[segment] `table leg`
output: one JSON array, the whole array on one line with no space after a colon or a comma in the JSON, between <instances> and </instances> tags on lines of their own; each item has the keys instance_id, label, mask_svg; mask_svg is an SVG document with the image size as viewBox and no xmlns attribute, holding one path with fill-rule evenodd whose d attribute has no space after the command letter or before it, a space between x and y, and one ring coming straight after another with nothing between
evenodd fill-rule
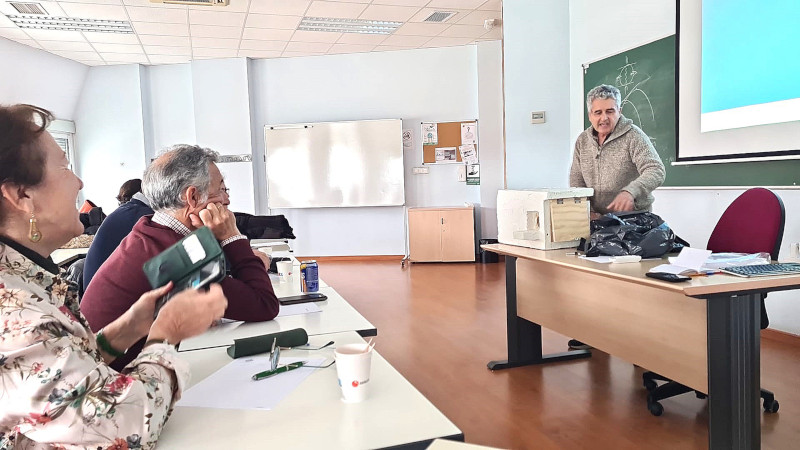
<instances>
[{"instance_id":1,"label":"table leg","mask_svg":"<svg viewBox=\"0 0 800 450\"><path fill-rule=\"evenodd\" d=\"M709 421L709 449L739 450L760 448L760 302L762 294L745 295L717 295L707 298L708 337L707 341L708 357Z\"/></svg>"},{"instance_id":2,"label":"table leg","mask_svg":"<svg viewBox=\"0 0 800 450\"><path fill-rule=\"evenodd\" d=\"M546 355L542 355L542 334L540 325L517 316L516 275L516 265L517 257L505 256L506 270L507 333L508 359L491 361L486 366L491 370L498 370L528 365L556 362L591 357L591 350L576 350Z\"/></svg>"}]
</instances>

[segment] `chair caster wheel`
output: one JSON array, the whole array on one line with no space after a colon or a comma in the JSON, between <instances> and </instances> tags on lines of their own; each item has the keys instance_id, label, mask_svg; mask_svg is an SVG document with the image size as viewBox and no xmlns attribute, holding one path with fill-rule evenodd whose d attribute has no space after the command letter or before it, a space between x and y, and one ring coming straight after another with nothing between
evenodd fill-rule
<instances>
[{"instance_id":1,"label":"chair caster wheel","mask_svg":"<svg viewBox=\"0 0 800 450\"><path fill-rule=\"evenodd\" d=\"M654 381L650 379L647 379L643 380L643 385L645 389L649 392L654 392L657 388L657 383Z\"/></svg>"},{"instance_id":2,"label":"chair caster wheel","mask_svg":"<svg viewBox=\"0 0 800 450\"><path fill-rule=\"evenodd\" d=\"M658 402L648 402L648 409L649 411L652 415L657 417L662 415L664 410L663 406Z\"/></svg>"},{"instance_id":3,"label":"chair caster wheel","mask_svg":"<svg viewBox=\"0 0 800 450\"><path fill-rule=\"evenodd\" d=\"M777 400L773 400L769 403L766 399L763 403L763 408L766 413L776 413L779 409L779 403Z\"/></svg>"},{"instance_id":4,"label":"chair caster wheel","mask_svg":"<svg viewBox=\"0 0 800 450\"><path fill-rule=\"evenodd\" d=\"M707 398L707 395L701 392L697 391L695 391L696 397L697 398L702 400Z\"/></svg>"}]
</instances>

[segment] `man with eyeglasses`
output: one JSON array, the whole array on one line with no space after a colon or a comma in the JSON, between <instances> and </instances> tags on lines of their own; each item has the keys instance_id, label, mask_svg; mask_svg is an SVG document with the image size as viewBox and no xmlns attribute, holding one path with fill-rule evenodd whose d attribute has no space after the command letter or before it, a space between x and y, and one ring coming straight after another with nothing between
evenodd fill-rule
<instances>
[{"instance_id":1,"label":"man with eyeglasses","mask_svg":"<svg viewBox=\"0 0 800 450\"><path fill-rule=\"evenodd\" d=\"M143 264L199 227L208 226L220 244L230 265L230 274L220 283L229 302L224 318L254 322L274 319L279 310L279 303L275 295L264 262L251 250L248 239L237 228L234 214L228 210L229 200L223 177L217 166L218 153L198 146L176 145L156 159L146 170L143 179L143 191L154 211L154 215L142 217L94 276L81 301L81 309L93 330L98 330L120 316L131 306L126 299L136 299L151 289L142 269ZM145 342L139 342L128 350L111 365L115 368L122 368L137 356Z\"/></svg>"}]
</instances>

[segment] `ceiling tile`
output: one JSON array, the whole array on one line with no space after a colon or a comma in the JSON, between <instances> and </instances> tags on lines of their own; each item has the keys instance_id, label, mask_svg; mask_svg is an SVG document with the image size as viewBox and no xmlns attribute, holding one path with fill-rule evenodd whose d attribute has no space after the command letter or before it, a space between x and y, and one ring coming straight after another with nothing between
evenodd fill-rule
<instances>
[{"instance_id":1,"label":"ceiling tile","mask_svg":"<svg viewBox=\"0 0 800 450\"><path fill-rule=\"evenodd\" d=\"M14 28L0 28L0 37L3 37L14 40L21 39L31 39L22 29Z\"/></svg>"},{"instance_id":2,"label":"ceiling tile","mask_svg":"<svg viewBox=\"0 0 800 450\"><path fill-rule=\"evenodd\" d=\"M303 16L311 2L312 1L300 0L294 0L290 1L282 0L258 0L256 1L251 1L249 12L254 13L281 15L292 15Z\"/></svg>"},{"instance_id":3,"label":"ceiling tile","mask_svg":"<svg viewBox=\"0 0 800 450\"><path fill-rule=\"evenodd\" d=\"M207 37L230 38L240 38L242 33L242 28L240 27L221 26L203 25L190 25L191 35L193 37Z\"/></svg>"},{"instance_id":4,"label":"ceiling tile","mask_svg":"<svg viewBox=\"0 0 800 450\"><path fill-rule=\"evenodd\" d=\"M135 34L102 33L100 32L84 32L84 36L89 42L96 43L105 43L128 44L139 44L139 40Z\"/></svg>"},{"instance_id":5,"label":"ceiling tile","mask_svg":"<svg viewBox=\"0 0 800 450\"><path fill-rule=\"evenodd\" d=\"M373 0L372 3L374 5L385 5L408 6L414 6L421 7L426 5L430 0Z\"/></svg>"},{"instance_id":6,"label":"ceiling tile","mask_svg":"<svg viewBox=\"0 0 800 450\"><path fill-rule=\"evenodd\" d=\"M63 9L59 6L57 2L53 1L45 1L36 1L36 3L40 4L49 15L56 16L62 16L66 15ZM0 2L0 13L7 14L19 14L17 10L7 2L10 0L7 0Z\"/></svg>"},{"instance_id":7,"label":"ceiling tile","mask_svg":"<svg viewBox=\"0 0 800 450\"><path fill-rule=\"evenodd\" d=\"M307 31L297 30L293 35L291 41L304 42L333 43L339 39L343 33L335 32Z\"/></svg>"},{"instance_id":8,"label":"ceiling tile","mask_svg":"<svg viewBox=\"0 0 800 450\"><path fill-rule=\"evenodd\" d=\"M447 24L452 24L456 23L460 20L465 16L471 12L471 10L464 10L449 8L439 8L435 9L431 8L423 8L408 21L411 22L422 22L428 17L432 14L438 11L443 11L454 12L456 13L444 22L441 22Z\"/></svg>"},{"instance_id":9,"label":"ceiling tile","mask_svg":"<svg viewBox=\"0 0 800 450\"><path fill-rule=\"evenodd\" d=\"M414 36L407 36L391 35L386 38L381 44L395 46L412 48L416 48L421 46L431 39L430 37Z\"/></svg>"},{"instance_id":10,"label":"ceiling tile","mask_svg":"<svg viewBox=\"0 0 800 450\"><path fill-rule=\"evenodd\" d=\"M260 28L288 29L295 30L303 17L301 16L274 15L260 14L254 14L250 13L247 17L245 25L247 27Z\"/></svg>"},{"instance_id":11,"label":"ceiling tile","mask_svg":"<svg viewBox=\"0 0 800 450\"><path fill-rule=\"evenodd\" d=\"M15 24L3 14L0 14L0 28L17 28L17 25Z\"/></svg>"},{"instance_id":12,"label":"ceiling tile","mask_svg":"<svg viewBox=\"0 0 800 450\"><path fill-rule=\"evenodd\" d=\"M276 58L281 56L282 52L280 51L254 50L244 49L240 49L238 53L238 57L245 57L257 59L264 58Z\"/></svg>"},{"instance_id":13,"label":"ceiling tile","mask_svg":"<svg viewBox=\"0 0 800 450\"><path fill-rule=\"evenodd\" d=\"M190 62L191 58L187 56L171 55L150 55L149 58L151 64L167 64L186 63Z\"/></svg>"},{"instance_id":14,"label":"ceiling tile","mask_svg":"<svg viewBox=\"0 0 800 450\"><path fill-rule=\"evenodd\" d=\"M377 45L384 41L388 37L384 35L364 34L352 33L342 33L342 35L336 43L359 44L368 44Z\"/></svg>"},{"instance_id":15,"label":"ceiling tile","mask_svg":"<svg viewBox=\"0 0 800 450\"><path fill-rule=\"evenodd\" d=\"M332 44L326 43L320 43L300 42L290 41L285 48L284 52L297 52L320 53L324 53L330 48Z\"/></svg>"},{"instance_id":16,"label":"ceiling tile","mask_svg":"<svg viewBox=\"0 0 800 450\"><path fill-rule=\"evenodd\" d=\"M480 37L481 40L502 40L503 38L503 27L499 27L495 26L492 30L481 36Z\"/></svg>"},{"instance_id":17,"label":"ceiling tile","mask_svg":"<svg viewBox=\"0 0 800 450\"><path fill-rule=\"evenodd\" d=\"M106 62L108 64L144 64L148 63L147 57L143 54L135 54L113 53L101 53L100 54Z\"/></svg>"},{"instance_id":18,"label":"ceiling tile","mask_svg":"<svg viewBox=\"0 0 800 450\"><path fill-rule=\"evenodd\" d=\"M239 39L221 38L195 37L192 37L192 48L211 48L234 49L238 49L240 40Z\"/></svg>"},{"instance_id":19,"label":"ceiling tile","mask_svg":"<svg viewBox=\"0 0 800 450\"><path fill-rule=\"evenodd\" d=\"M14 41L18 42L18 43L26 45L34 48L41 49L42 49L41 45L38 44L37 41L30 39L14 39Z\"/></svg>"},{"instance_id":20,"label":"ceiling tile","mask_svg":"<svg viewBox=\"0 0 800 450\"><path fill-rule=\"evenodd\" d=\"M25 32L33 39L51 41L62 41L87 42L81 32L75 31L47 30L28 29Z\"/></svg>"},{"instance_id":21,"label":"ceiling tile","mask_svg":"<svg viewBox=\"0 0 800 450\"><path fill-rule=\"evenodd\" d=\"M392 46L388 46L380 45L375 47L376 48L372 51L395 51L406 50L410 50L410 48L408 47Z\"/></svg>"},{"instance_id":22,"label":"ceiling tile","mask_svg":"<svg viewBox=\"0 0 800 450\"><path fill-rule=\"evenodd\" d=\"M458 24L467 25L484 25L485 20L490 19L497 19L499 26L499 21L502 19L501 12L495 11L474 11L470 13L465 15L460 19L458 20Z\"/></svg>"},{"instance_id":23,"label":"ceiling tile","mask_svg":"<svg viewBox=\"0 0 800 450\"><path fill-rule=\"evenodd\" d=\"M187 56L191 56L191 47L187 46L167 46L145 45L144 50L148 56L157 55Z\"/></svg>"},{"instance_id":24,"label":"ceiling tile","mask_svg":"<svg viewBox=\"0 0 800 450\"><path fill-rule=\"evenodd\" d=\"M429 23L409 22L398 28L394 33L394 35L405 35L428 36L432 37L438 35L450 26L450 25L442 23Z\"/></svg>"},{"instance_id":25,"label":"ceiling tile","mask_svg":"<svg viewBox=\"0 0 800 450\"><path fill-rule=\"evenodd\" d=\"M457 46L470 44L473 40L473 38L451 37L434 37L425 43L424 47L440 47Z\"/></svg>"},{"instance_id":26,"label":"ceiling tile","mask_svg":"<svg viewBox=\"0 0 800 450\"><path fill-rule=\"evenodd\" d=\"M122 5L122 0L58 0L62 3L90 3L99 4L118 5Z\"/></svg>"},{"instance_id":27,"label":"ceiling tile","mask_svg":"<svg viewBox=\"0 0 800 450\"><path fill-rule=\"evenodd\" d=\"M304 52L285 51L282 53L282 57L287 58L300 57L321 56L322 56L326 53Z\"/></svg>"},{"instance_id":28,"label":"ceiling tile","mask_svg":"<svg viewBox=\"0 0 800 450\"><path fill-rule=\"evenodd\" d=\"M478 8L479 10L483 10L502 11L502 0L489 0Z\"/></svg>"},{"instance_id":29,"label":"ceiling tile","mask_svg":"<svg viewBox=\"0 0 800 450\"><path fill-rule=\"evenodd\" d=\"M233 12L246 13L248 8L248 3L251 1L261 1L259 0L229 0L229 5L227 6L194 5L188 5L189 10L216 11L229 12Z\"/></svg>"},{"instance_id":30,"label":"ceiling tile","mask_svg":"<svg viewBox=\"0 0 800 450\"><path fill-rule=\"evenodd\" d=\"M464 25L456 24L451 26L441 33L440 36L447 37L466 38L470 38L474 39L483 35L488 32L483 26L473 25Z\"/></svg>"},{"instance_id":31,"label":"ceiling tile","mask_svg":"<svg viewBox=\"0 0 800 450\"><path fill-rule=\"evenodd\" d=\"M61 7L69 17L78 18L100 19L109 20L120 20L127 21L128 17L124 7L120 5L108 5L79 3L63 3Z\"/></svg>"},{"instance_id":32,"label":"ceiling tile","mask_svg":"<svg viewBox=\"0 0 800 450\"><path fill-rule=\"evenodd\" d=\"M152 3L148 0L122 0L124 5L146 7L158 8L171 9L177 9L186 10L187 6L183 5L171 4L156 4Z\"/></svg>"},{"instance_id":33,"label":"ceiling tile","mask_svg":"<svg viewBox=\"0 0 800 450\"><path fill-rule=\"evenodd\" d=\"M420 8L416 7L395 6L385 5L369 5L359 17L360 19L371 20L379 20L404 22L411 18Z\"/></svg>"},{"instance_id":34,"label":"ceiling tile","mask_svg":"<svg viewBox=\"0 0 800 450\"><path fill-rule=\"evenodd\" d=\"M113 53L134 54L143 53L142 45L135 44L137 45L123 44L109 44L97 43L92 45L98 52L105 53Z\"/></svg>"},{"instance_id":35,"label":"ceiling tile","mask_svg":"<svg viewBox=\"0 0 800 450\"><path fill-rule=\"evenodd\" d=\"M81 51L54 51L53 53L59 56L73 60L86 61L104 61L97 52Z\"/></svg>"},{"instance_id":36,"label":"ceiling tile","mask_svg":"<svg viewBox=\"0 0 800 450\"><path fill-rule=\"evenodd\" d=\"M199 10L191 9L189 11L189 24L206 25L243 27L246 14L244 13L235 13L218 11L210 9Z\"/></svg>"},{"instance_id":37,"label":"ceiling tile","mask_svg":"<svg viewBox=\"0 0 800 450\"><path fill-rule=\"evenodd\" d=\"M186 10L149 7L136 7L130 6L126 8L127 10L131 21L147 22L170 23L188 23L188 14Z\"/></svg>"},{"instance_id":38,"label":"ceiling tile","mask_svg":"<svg viewBox=\"0 0 800 450\"><path fill-rule=\"evenodd\" d=\"M143 35L139 35L139 38L142 44L146 45L167 46L190 46L190 39L186 36L165 36Z\"/></svg>"},{"instance_id":39,"label":"ceiling tile","mask_svg":"<svg viewBox=\"0 0 800 450\"><path fill-rule=\"evenodd\" d=\"M278 52L283 51L286 45L286 41L255 40L249 40L243 39L239 45L240 50L272 51L273 52L277 51Z\"/></svg>"},{"instance_id":40,"label":"ceiling tile","mask_svg":"<svg viewBox=\"0 0 800 450\"><path fill-rule=\"evenodd\" d=\"M86 61L76 60L76 62L78 62L88 66L102 66L107 65L107 63L103 61Z\"/></svg>"},{"instance_id":41,"label":"ceiling tile","mask_svg":"<svg viewBox=\"0 0 800 450\"><path fill-rule=\"evenodd\" d=\"M236 57L239 52L235 49L229 49L207 48L197 48L193 50L193 56L199 58L221 58Z\"/></svg>"},{"instance_id":42,"label":"ceiling tile","mask_svg":"<svg viewBox=\"0 0 800 450\"><path fill-rule=\"evenodd\" d=\"M337 43L332 46L328 51L329 54L353 53L368 52L372 50L376 46L367 44L343 44Z\"/></svg>"},{"instance_id":43,"label":"ceiling tile","mask_svg":"<svg viewBox=\"0 0 800 450\"><path fill-rule=\"evenodd\" d=\"M308 17L345 18L358 18L361 13L366 9L366 5L364 4L329 1L321 1L317 0L312 2L305 15Z\"/></svg>"},{"instance_id":44,"label":"ceiling tile","mask_svg":"<svg viewBox=\"0 0 800 450\"><path fill-rule=\"evenodd\" d=\"M189 28L188 24L170 24L143 22L133 22L132 25L137 34L144 35L154 35L177 36L189 36Z\"/></svg>"},{"instance_id":45,"label":"ceiling tile","mask_svg":"<svg viewBox=\"0 0 800 450\"><path fill-rule=\"evenodd\" d=\"M38 43L46 50L76 51L94 51L93 47L89 43L85 42L54 41L43 41L39 40Z\"/></svg>"},{"instance_id":46,"label":"ceiling tile","mask_svg":"<svg viewBox=\"0 0 800 450\"><path fill-rule=\"evenodd\" d=\"M279 40L288 41L294 32L293 30L262 29L256 28L245 28L242 37L243 39L260 40Z\"/></svg>"},{"instance_id":47,"label":"ceiling tile","mask_svg":"<svg viewBox=\"0 0 800 450\"><path fill-rule=\"evenodd\" d=\"M430 8L451 8L468 9L472 9L476 8L480 6L486 2L486 0L431 0L427 7Z\"/></svg>"}]
</instances>

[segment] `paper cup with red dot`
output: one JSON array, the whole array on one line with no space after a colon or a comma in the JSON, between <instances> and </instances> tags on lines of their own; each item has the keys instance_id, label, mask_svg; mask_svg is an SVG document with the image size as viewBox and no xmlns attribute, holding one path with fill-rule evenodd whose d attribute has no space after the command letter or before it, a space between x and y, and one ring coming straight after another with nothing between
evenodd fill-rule
<instances>
[{"instance_id":1,"label":"paper cup with red dot","mask_svg":"<svg viewBox=\"0 0 800 450\"><path fill-rule=\"evenodd\" d=\"M338 346L335 351L335 355L338 378L338 381L342 391L342 401L349 403L354 403L363 401L367 396L368 389L370 378L372 350L365 342L361 344L351 344Z\"/></svg>"}]
</instances>

